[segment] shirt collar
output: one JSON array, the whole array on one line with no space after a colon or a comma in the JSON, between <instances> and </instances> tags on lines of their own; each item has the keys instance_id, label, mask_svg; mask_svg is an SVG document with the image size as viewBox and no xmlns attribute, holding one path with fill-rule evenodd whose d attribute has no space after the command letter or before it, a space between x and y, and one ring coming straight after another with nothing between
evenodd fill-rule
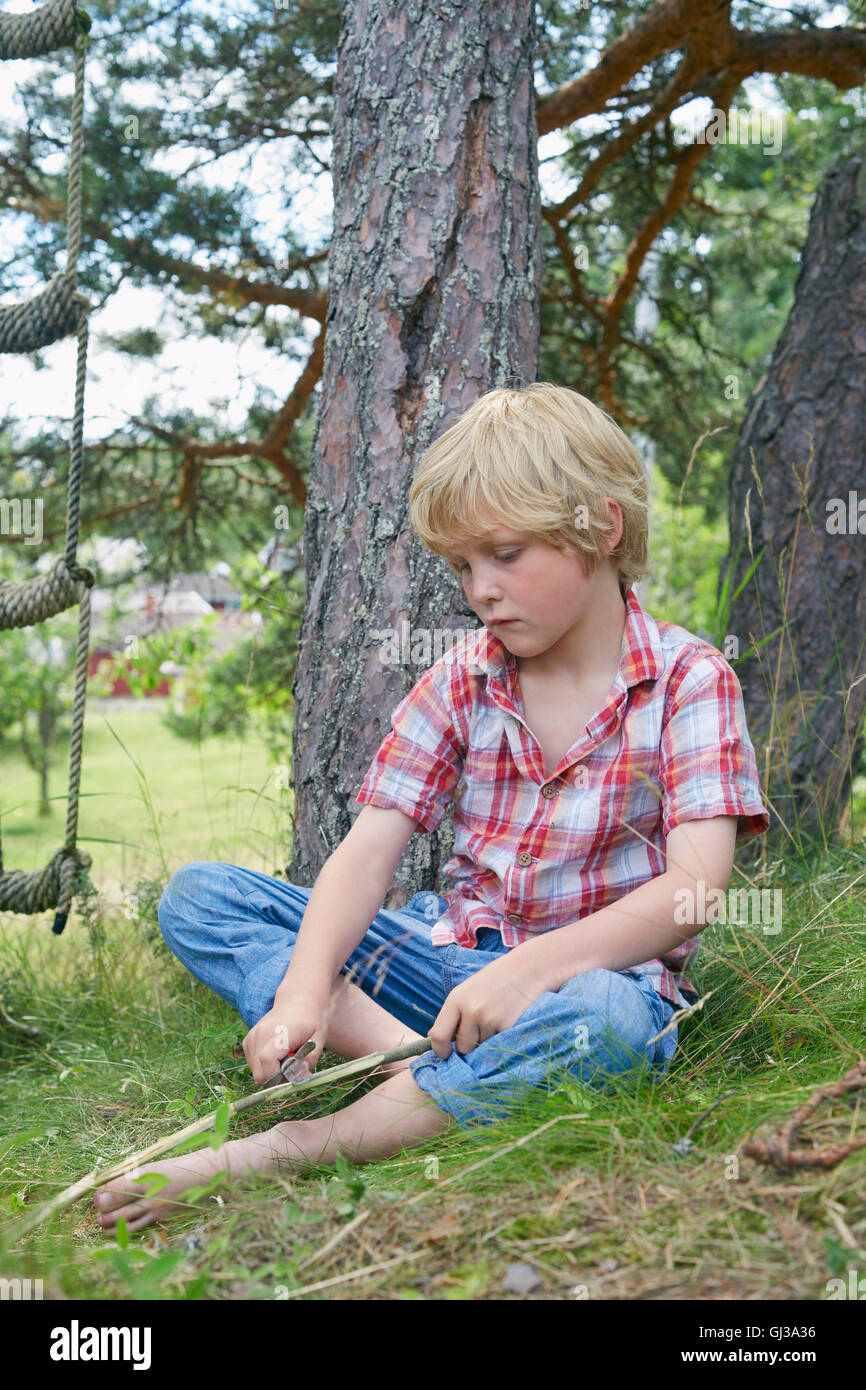
<instances>
[{"instance_id":1,"label":"shirt collar","mask_svg":"<svg viewBox=\"0 0 866 1390\"><path fill-rule=\"evenodd\" d=\"M631 587L625 594L626 616L617 681L626 689L647 680L655 680L663 671L664 659L657 623L642 606ZM516 658L490 629L483 627L479 631L474 652L471 656L470 667L473 672L505 680L516 673Z\"/></svg>"}]
</instances>

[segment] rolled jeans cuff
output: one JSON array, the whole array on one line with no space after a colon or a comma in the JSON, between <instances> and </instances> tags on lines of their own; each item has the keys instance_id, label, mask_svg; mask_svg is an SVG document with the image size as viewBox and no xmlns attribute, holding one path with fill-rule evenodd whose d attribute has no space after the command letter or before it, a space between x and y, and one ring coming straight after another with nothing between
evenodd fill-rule
<instances>
[{"instance_id":1,"label":"rolled jeans cuff","mask_svg":"<svg viewBox=\"0 0 866 1390\"><path fill-rule=\"evenodd\" d=\"M432 1049L411 1061L410 1071L418 1087L432 1098L440 1109L452 1117L462 1129L495 1121L504 1113L502 1106L479 1104L479 1079L466 1059L457 1052L453 1041L451 1057L441 1059Z\"/></svg>"}]
</instances>

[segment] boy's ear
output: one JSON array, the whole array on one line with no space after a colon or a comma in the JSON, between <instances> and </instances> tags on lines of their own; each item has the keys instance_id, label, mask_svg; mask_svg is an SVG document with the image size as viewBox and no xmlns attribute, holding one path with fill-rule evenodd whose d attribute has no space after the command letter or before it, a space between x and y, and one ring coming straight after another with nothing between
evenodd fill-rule
<instances>
[{"instance_id":1,"label":"boy's ear","mask_svg":"<svg viewBox=\"0 0 866 1390\"><path fill-rule=\"evenodd\" d=\"M607 505L609 517L613 528L608 543L608 553L615 549L622 537L624 527L621 506L613 499L606 496L605 501Z\"/></svg>"}]
</instances>

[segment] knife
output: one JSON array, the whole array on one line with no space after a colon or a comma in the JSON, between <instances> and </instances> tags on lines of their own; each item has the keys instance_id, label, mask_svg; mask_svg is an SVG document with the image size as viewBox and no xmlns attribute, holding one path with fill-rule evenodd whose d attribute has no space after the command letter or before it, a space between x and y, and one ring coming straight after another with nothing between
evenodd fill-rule
<instances>
[{"instance_id":1,"label":"knife","mask_svg":"<svg viewBox=\"0 0 866 1390\"><path fill-rule=\"evenodd\" d=\"M262 1084L262 1089L267 1089L287 1082L296 1084L297 1078L296 1074L299 1065L315 1048L315 1039L309 1039L295 1053L287 1055L280 1063L280 1069L276 1072Z\"/></svg>"}]
</instances>

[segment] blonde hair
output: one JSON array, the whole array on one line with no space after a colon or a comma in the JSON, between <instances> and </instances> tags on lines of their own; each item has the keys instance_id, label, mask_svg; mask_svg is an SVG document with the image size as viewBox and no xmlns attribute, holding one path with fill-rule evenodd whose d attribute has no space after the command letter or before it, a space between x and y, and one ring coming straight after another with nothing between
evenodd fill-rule
<instances>
[{"instance_id":1,"label":"blonde hair","mask_svg":"<svg viewBox=\"0 0 866 1390\"><path fill-rule=\"evenodd\" d=\"M427 548L445 558L459 541L483 536L496 523L529 533L567 553L578 553L589 576L608 555L617 562L620 585L626 589L648 573L649 490L645 470L637 451L612 418L575 390L547 382L534 382L518 388L496 388L485 393L432 443L420 460L409 493L410 523ZM604 497L614 498L622 509L623 533L615 549L607 550L611 524Z\"/></svg>"}]
</instances>

